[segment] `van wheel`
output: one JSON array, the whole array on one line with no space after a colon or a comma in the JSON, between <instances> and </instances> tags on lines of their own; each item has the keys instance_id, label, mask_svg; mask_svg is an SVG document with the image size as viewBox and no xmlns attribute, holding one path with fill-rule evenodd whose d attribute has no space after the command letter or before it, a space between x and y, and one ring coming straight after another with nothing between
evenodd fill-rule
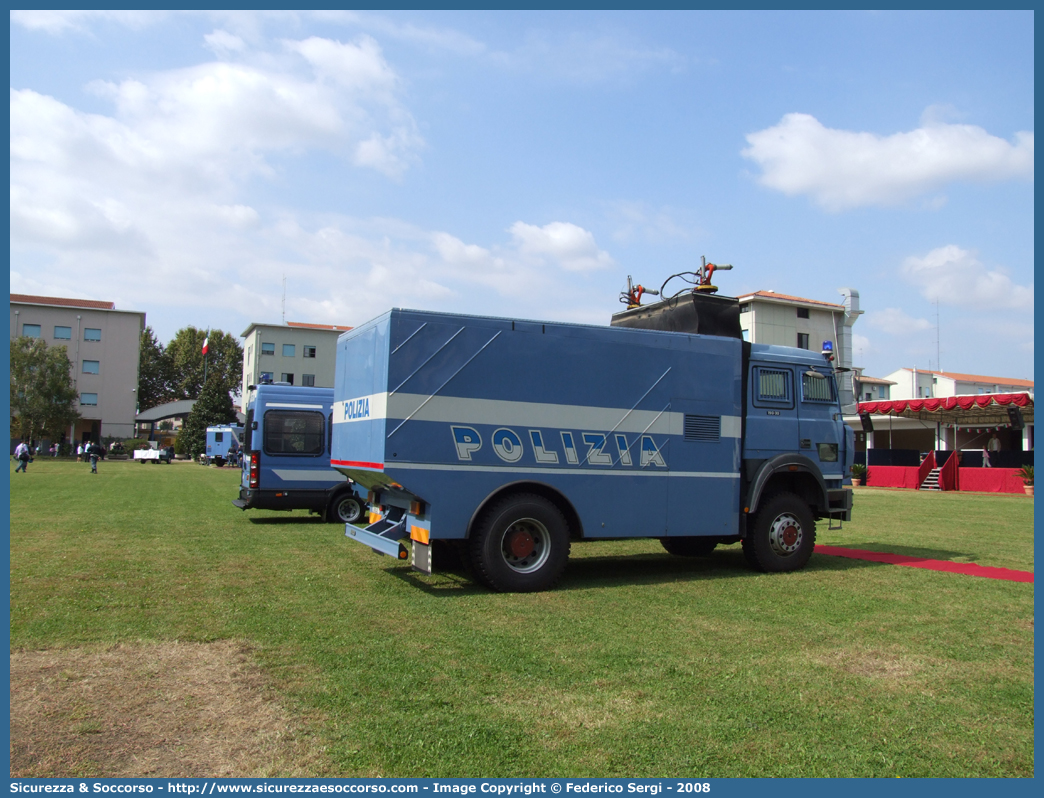
<instances>
[{"instance_id":1,"label":"van wheel","mask_svg":"<svg viewBox=\"0 0 1044 798\"><path fill-rule=\"evenodd\" d=\"M742 542L744 556L750 566L756 570L767 572L784 572L800 570L807 564L813 552L815 543L815 523L808 505L793 493L783 492L770 497L757 512L749 534Z\"/></svg>"},{"instance_id":2,"label":"van wheel","mask_svg":"<svg viewBox=\"0 0 1044 798\"><path fill-rule=\"evenodd\" d=\"M705 557L710 555L718 544L717 538L701 536L684 536L682 537L666 537L660 539L661 544L666 551L674 556L693 557Z\"/></svg>"},{"instance_id":3,"label":"van wheel","mask_svg":"<svg viewBox=\"0 0 1044 798\"><path fill-rule=\"evenodd\" d=\"M551 588L562 575L569 555L570 545L567 523L560 510L549 500L534 494L522 494L503 498L486 511L469 541L470 556L476 576L483 584L498 592L535 592Z\"/></svg>"},{"instance_id":4,"label":"van wheel","mask_svg":"<svg viewBox=\"0 0 1044 798\"><path fill-rule=\"evenodd\" d=\"M334 497L327 510L326 517L329 522L335 523L354 524L363 516L363 504L353 493L347 492Z\"/></svg>"}]
</instances>

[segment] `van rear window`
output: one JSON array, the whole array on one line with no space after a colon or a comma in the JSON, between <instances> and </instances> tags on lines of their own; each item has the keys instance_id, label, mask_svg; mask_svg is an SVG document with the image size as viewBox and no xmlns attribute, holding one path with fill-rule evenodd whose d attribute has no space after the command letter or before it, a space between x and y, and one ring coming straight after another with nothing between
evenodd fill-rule
<instances>
[{"instance_id":1,"label":"van rear window","mask_svg":"<svg viewBox=\"0 0 1044 798\"><path fill-rule=\"evenodd\" d=\"M290 410L268 410L264 416L264 450L267 455L318 456L324 454L325 434L325 420L323 414L319 412Z\"/></svg>"}]
</instances>

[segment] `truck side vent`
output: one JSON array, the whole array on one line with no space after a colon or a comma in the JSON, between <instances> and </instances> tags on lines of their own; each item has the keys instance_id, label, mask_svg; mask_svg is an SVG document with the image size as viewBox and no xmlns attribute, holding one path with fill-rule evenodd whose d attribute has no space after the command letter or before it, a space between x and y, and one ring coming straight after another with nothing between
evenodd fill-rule
<instances>
[{"instance_id":1,"label":"truck side vent","mask_svg":"<svg viewBox=\"0 0 1044 798\"><path fill-rule=\"evenodd\" d=\"M684 419L684 439L688 441L702 440L707 441L716 441L720 439L721 431L721 416L709 416L685 414Z\"/></svg>"}]
</instances>

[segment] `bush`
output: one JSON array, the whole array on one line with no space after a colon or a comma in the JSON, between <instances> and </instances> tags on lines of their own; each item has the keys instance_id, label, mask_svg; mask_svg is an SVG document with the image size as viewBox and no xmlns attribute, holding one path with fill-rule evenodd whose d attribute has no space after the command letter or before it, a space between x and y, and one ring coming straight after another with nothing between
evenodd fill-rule
<instances>
[{"instance_id":1,"label":"bush","mask_svg":"<svg viewBox=\"0 0 1044 798\"><path fill-rule=\"evenodd\" d=\"M866 480L869 472L867 466L863 464L856 463L851 466L851 477L857 479Z\"/></svg>"},{"instance_id":2,"label":"bush","mask_svg":"<svg viewBox=\"0 0 1044 798\"><path fill-rule=\"evenodd\" d=\"M1031 465L1025 465L1020 469L1019 476L1026 485L1032 486L1034 483L1034 467Z\"/></svg>"},{"instance_id":3,"label":"bush","mask_svg":"<svg viewBox=\"0 0 1044 798\"><path fill-rule=\"evenodd\" d=\"M136 450L152 448L151 447L146 439L133 438L122 441L124 448L127 453L131 453Z\"/></svg>"},{"instance_id":4,"label":"bush","mask_svg":"<svg viewBox=\"0 0 1044 798\"><path fill-rule=\"evenodd\" d=\"M178 433L174 441L174 451L176 455L185 455L185 441L182 435L184 427Z\"/></svg>"}]
</instances>

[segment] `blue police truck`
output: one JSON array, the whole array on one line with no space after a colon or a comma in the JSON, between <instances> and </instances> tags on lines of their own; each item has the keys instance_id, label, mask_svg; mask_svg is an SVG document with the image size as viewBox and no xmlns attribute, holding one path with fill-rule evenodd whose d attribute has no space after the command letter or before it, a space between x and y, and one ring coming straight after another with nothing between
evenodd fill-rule
<instances>
[{"instance_id":1,"label":"blue police truck","mask_svg":"<svg viewBox=\"0 0 1044 798\"><path fill-rule=\"evenodd\" d=\"M242 445L242 474L239 495L232 503L243 510L252 509L284 510L305 509L323 516L328 522L357 523L364 515L364 501L351 481L344 475L331 467L330 447L332 427L333 390L329 388L295 387L287 383L263 383L248 387L248 399Z\"/></svg>"},{"instance_id":2,"label":"blue police truck","mask_svg":"<svg viewBox=\"0 0 1044 798\"><path fill-rule=\"evenodd\" d=\"M852 491L844 486L853 458L853 432L843 423L832 354L743 342L736 299L694 292L616 314L609 328L394 309L339 337L333 411L332 466L369 490L370 524L346 524L346 536L431 574L433 546L457 547L481 582L499 592L549 589L563 573L572 541L653 537L676 556L705 556L718 545L740 542L748 565L765 572L791 571L804 567L813 552L816 519L838 522L851 519Z\"/></svg>"}]
</instances>

